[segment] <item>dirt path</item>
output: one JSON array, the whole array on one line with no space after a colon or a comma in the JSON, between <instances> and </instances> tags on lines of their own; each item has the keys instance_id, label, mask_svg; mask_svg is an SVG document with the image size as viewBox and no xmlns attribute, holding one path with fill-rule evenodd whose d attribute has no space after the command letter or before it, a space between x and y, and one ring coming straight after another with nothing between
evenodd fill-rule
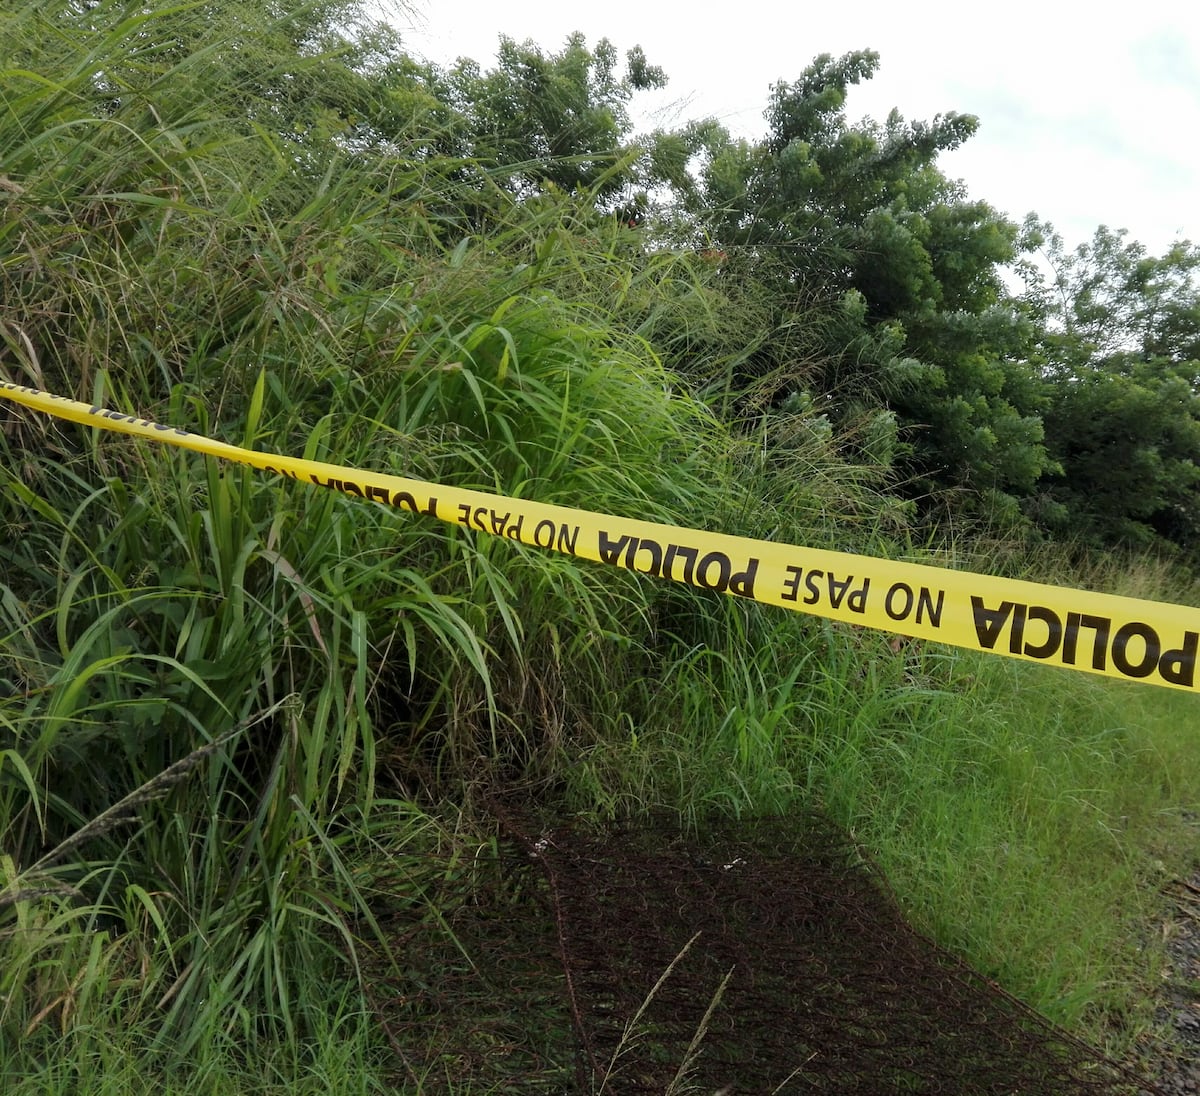
<instances>
[{"instance_id":1,"label":"dirt path","mask_svg":"<svg viewBox=\"0 0 1200 1096\"><path fill-rule=\"evenodd\" d=\"M459 894L454 884L434 898L445 919L439 926L403 926L404 909L393 929L404 964L367 972L378 1017L409 1083L430 1094L480 1087L494 1093L593 1091L660 1096L665 1092L822 1093L917 1091L948 1096L1085 1096L1198 1093L1195 1070L1200 1011L1177 1002L1191 1049L1155 1056L1148 1050L1136 1071L1120 1066L1051 1025L953 956L910 929L883 878L846 836L817 814L715 824L702 835L680 837L677 821L605 830L505 815L500 860ZM1200 924L1190 936L1181 929L1171 943L1185 964L1200 962ZM1195 897L1188 884L1180 892L1180 914ZM1182 973L1163 982L1197 990ZM377 921L386 933L393 928L382 908Z\"/></svg>"},{"instance_id":2,"label":"dirt path","mask_svg":"<svg viewBox=\"0 0 1200 1096\"><path fill-rule=\"evenodd\" d=\"M1150 1075L1168 1096L1193 1096L1200 1093L1200 869L1190 879L1173 881L1166 889L1171 904L1160 930L1166 943L1168 964L1163 973L1163 983L1156 1018L1164 1027L1164 1039L1149 1061Z\"/></svg>"}]
</instances>

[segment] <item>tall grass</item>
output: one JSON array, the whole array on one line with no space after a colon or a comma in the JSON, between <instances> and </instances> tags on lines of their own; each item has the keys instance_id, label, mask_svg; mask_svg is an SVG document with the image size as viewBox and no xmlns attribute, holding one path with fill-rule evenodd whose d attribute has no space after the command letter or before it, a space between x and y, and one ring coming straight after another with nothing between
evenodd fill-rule
<instances>
[{"instance_id":1,"label":"tall grass","mask_svg":"<svg viewBox=\"0 0 1200 1096\"><path fill-rule=\"evenodd\" d=\"M652 620L654 593L642 584L194 458L9 415L3 437L3 636L0 796L5 842L0 1031L7 1061L79 1063L94 1054L93 1033L115 1022L168 1072L182 1061L222 1062L231 1047L267 1060L326 1029L327 977L352 983L357 946L348 926L372 921L353 866L380 818L379 777L391 796L462 799L477 782L552 780L577 743L609 735L619 715L599 700ZM723 431L701 404L679 395L645 339L553 291L589 264L617 260L573 253L562 207L524 212L495 195L490 238L458 238L424 209L453 202L453 186L397 152L370 165L337 133L296 135L269 80L237 89L229 63L250 28L236 5L200 37L199 9L61 5L10 9L0 29L13 48L0 131L5 167L4 372L79 398L102 400L244 443L663 520L697 520L720 496ZM256 42L306 37L304 10L253 31ZM277 59L291 77L319 64L301 54ZM164 779L186 757L187 780Z\"/></svg>"},{"instance_id":2,"label":"tall grass","mask_svg":"<svg viewBox=\"0 0 1200 1096\"><path fill-rule=\"evenodd\" d=\"M364 947L399 965L373 921L380 898L437 922L420 882L447 840L442 814L479 826L478 794L502 783L610 817L668 805L693 825L712 812L757 813L817 800L876 852L917 921L1055 1016L1082 1025L1096 1010L1130 1008L1132 955L1117 937L1140 908L1117 897L1144 884L1147 847L1171 840L1163 819L1200 795L1184 729L1191 701L913 646L548 555L180 453L2 411L0 447L0 1059L55 1091L124 1091L152 1083L194 1091L369 1091L389 1074L356 972ZM0 12L7 57L0 82L0 373L248 445L620 514L878 554L905 550L907 506L886 494L880 462L854 462L863 438L837 437L802 395L735 434L712 407L762 413L762 401L734 399L738 332L721 318L734 292L701 256L653 248L578 197L553 193L519 204L494 183L495 165L435 160L419 94L372 85L335 29L352 7L128 6L38 1ZM1068 915L1079 930L1056 939L1044 927Z\"/></svg>"},{"instance_id":3,"label":"tall grass","mask_svg":"<svg viewBox=\"0 0 1200 1096\"><path fill-rule=\"evenodd\" d=\"M851 833L881 867L913 923L1054 1020L1125 1053L1154 1021L1152 992L1161 967L1160 942L1152 937L1163 885L1194 865L1196 807L1200 802L1200 771L1193 748L1198 713L1196 698L956 651L894 642L885 636L764 613L759 606L715 606L707 638L673 661L629 733L585 754L573 774L574 800L581 808L597 802L600 788L611 811L639 802L670 802L695 826L714 811L749 815L817 804Z\"/></svg>"}]
</instances>

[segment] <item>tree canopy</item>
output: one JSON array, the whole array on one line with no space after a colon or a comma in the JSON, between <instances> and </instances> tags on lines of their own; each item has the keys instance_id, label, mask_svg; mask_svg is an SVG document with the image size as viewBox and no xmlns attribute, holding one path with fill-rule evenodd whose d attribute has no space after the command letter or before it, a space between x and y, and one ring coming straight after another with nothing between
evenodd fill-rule
<instances>
[{"instance_id":1,"label":"tree canopy","mask_svg":"<svg viewBox=\"0 0 1200 1096\"><path fill-rule=\"evenodd\" d=\"M796 371L768 347L757 364L766 373L783 371L780 387L811 387L836 420L849 424L866 404L894 411L905 438L896 472L919 494L961 488L989 508L1008 508L1052 466L1043 437L1044 384L1028 355L1034 333L1026 315L1006 294L1001 271L1018 255L1019 228L937 169L937 156L969 139L979 125L974 117L953 112L916 123L893 111L884 122L846 118L847 89L875 74L880 58L871 51L819 56L794 81L775 84L767 113L770 130L757 142L732 139L716 126L705 133L706 154L687 204L704 230L726 250L742 254L775 302L778 329L808 331Z\"/></svg>"},{"instance_id":2,"label":"tree canopy","mask_svg":"<svg viewBox=\"0 0 1200 1096\"><path fill-rule=\"evenodd\" d=\"M1200 250L1182 241L1157 258L1121 233L1101 225L1092 239L1069 252L1053 229L1031 217L1023 228L1031 249L1040 255L1041 263L1025 263L1026 299L1040 336L1035 358L1049 377L1046 426L1057 468L1040 483L1032 510L1055 534L1073 536L1090 543L1144 546L1166 542L1190 552L1200 528L1200 400L1196 397L1200 375Z\"/></svg>"}]
</instances>

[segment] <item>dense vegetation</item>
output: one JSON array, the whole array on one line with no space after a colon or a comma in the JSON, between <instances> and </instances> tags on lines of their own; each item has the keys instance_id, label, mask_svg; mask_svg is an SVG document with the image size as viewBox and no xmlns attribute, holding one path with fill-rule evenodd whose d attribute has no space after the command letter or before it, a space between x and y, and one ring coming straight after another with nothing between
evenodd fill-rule
<instances>
[{"instance_id":1,"label":"dense vegetation","mask_svg":"<svg viewBox=\"0 0 1200 1096\"><path fill-rule=\"evenodd\" d=\"M1200 251L1184 243L1158 258L1106 228L1073 252L1036 219L1016 226L938 171L937 154L971 137L972 117L850 122L843 111L846 89L875 71L873 53L821 58L772 93L767 135L738 141L710 121L634 139L627 110L634 94L666 79L643 55L573 38L558 54L505 41L494 69L428 66L348 0L174 5L32 0L0 10L0 374L256 447L566 504L824 547L906 556L1192 602L1199 451ZM1182 811L1200 799L1193 698L930 648L897 651L887 638L602 570L255 474L5 409L0 420L0 1050L16 1091L374 1091L391 1053L355 977L383 888L415 918L437 922L421 880L471 867L472 851L493 839L478 794L499 784L601 818L669 807L688 825L715 811L749 813L818 802L879 857L916 922L1049 1015L1091 1036L1131 1039L1149 1020L1140 998L1155 957L1135 928L1153 899L1154 871L1182 857Z\"/></svg>"}]
</instances>

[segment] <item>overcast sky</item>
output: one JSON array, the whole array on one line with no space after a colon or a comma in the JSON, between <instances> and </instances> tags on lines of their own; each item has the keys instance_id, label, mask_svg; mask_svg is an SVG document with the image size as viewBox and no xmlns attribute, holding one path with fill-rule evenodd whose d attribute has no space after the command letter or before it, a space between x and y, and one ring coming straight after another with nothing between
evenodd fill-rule
<instances>
[{"instance_id":1,"label":"overcast sky","mask_svg":"<svg viewBox=\"0 0 1200 1096\"><path fill-rule=\"evenodd\" d=\"M1200 6L1189 0L1142 0L1109 8L1081 2L1014 0L986 5L940 0L829 0L819 5L773 0L742 0L717 6L660 4L652 0L602 0L594 5L544 0L413 0L407 12L393 8L389 20L400 29L413 52L440 63L465 55L489 65L501 33L557 51L573 29L583 31L591 42L607 36L622 52L636 44L671 78L667 90L634 101L662 123L713 115L744 137L761 136L769 86L778 79L794 80L815 55L870 48L882 55L877 77L850 94L848 114L883 119L894 106L907 118L926 119L950 110L976 114L982 125L972 141L939 161L947 175L965 180L972 197L988 201L1018 221L1031 209L1053 222L1070 246L1088 239L1098 224L1124 228L1158 254L1178 238L1200 241Z\"/></svg>"}]
</instances>

